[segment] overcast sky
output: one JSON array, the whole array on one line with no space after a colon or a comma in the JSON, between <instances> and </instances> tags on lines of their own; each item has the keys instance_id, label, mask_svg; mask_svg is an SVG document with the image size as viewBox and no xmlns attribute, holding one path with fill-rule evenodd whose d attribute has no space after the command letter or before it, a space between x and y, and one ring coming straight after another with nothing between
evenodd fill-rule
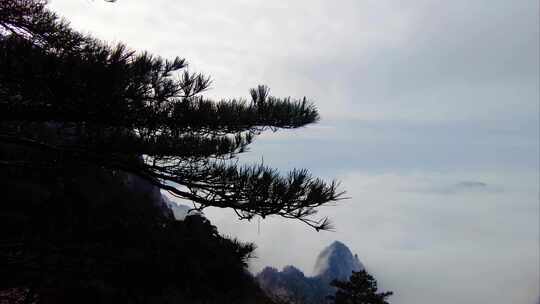
<instances>
[{"instance_id":1,"label":"overcast sky","mask_svg":"<svg viewBox=\"0 0 540 304\"><path fill-rule=\"evenodd\" d=\"M207 214L223 233L256 243L258 258L252 261L251 270L257 272L267 264L278 268L292 263L310 275L318 252L335 239L345 242L375 276L382 287L396 292L390 302L399 304L448 303L535 304L540 294L539 259L539 9L537 0L430 0L408 1L364 0L298 0L292 1L224 0L119 0L116 4L86 0L51 0L49 6L71 21L74 27L106 40L126 43L137 50L145 50L167 57L180 56L189 60L191 69L211 75L215 81L208 95L216 97L248 97L248 89L259 84L268 84L276 96L306 96L316 102L323 119L319 124L296 130L266 134L259 138L241 160L264 162L284 170L296 167L307 167L316 175L340 180L350 199L335 206L322 208L320 214L331 217L337 228L336 232L315 232L300 223L273 218L258 222L239 222L229 213L209 209Z\"/></svg>"}]
</instances>

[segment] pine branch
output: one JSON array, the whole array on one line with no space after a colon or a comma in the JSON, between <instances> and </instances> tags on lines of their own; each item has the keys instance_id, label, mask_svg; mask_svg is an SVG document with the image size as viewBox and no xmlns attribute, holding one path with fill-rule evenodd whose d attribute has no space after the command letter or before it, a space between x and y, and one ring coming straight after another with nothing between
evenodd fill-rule
<instances>
[{"instance_id":1,"label":"pine branch","mask_svg":"<svg viewBox=\"0 0 540 304\"><path fill-rule=\"evenodd\" d=\"M144 52L138 53L121 44L111 45L72 30L67 23L45 8L46 1L32 0L16 0L0 3L0 144L45 152L34 158L22 155L1 156L0 165L48 170L70 166L97 166L112 170L122 170L139 176L179 197L192 201L200 207L232 208L242 220L275 215L299 220L316 229L331 229L327 218L313 220L318 207L344 199L336 181L328 183L311 176L307 170L294 170L284 176L264 165L240 166L234 163L238 154L244 152L257 135L266 130L298 128L319 121L319 115L314 104L306 99L278 98L270 95L268 87L262 85L250 90L250 98L211 100L201 95L211 86L212 80L203 74L188 72L186 61L179 57L169 60Z\"/></svg>"}]
</instances>

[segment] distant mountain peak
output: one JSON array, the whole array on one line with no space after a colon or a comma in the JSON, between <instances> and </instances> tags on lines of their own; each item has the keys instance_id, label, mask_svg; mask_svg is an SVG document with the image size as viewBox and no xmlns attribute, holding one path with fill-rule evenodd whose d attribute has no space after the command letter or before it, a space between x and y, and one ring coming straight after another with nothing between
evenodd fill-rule
<instances>
[{"instance_id":1,"label":"distant mountain peak","mask_svg":"<svg viewBox=\"0 0 540 304\"><path fill-rule=\"evenodd\" d=\"M349 248L343 242L335 241L321 251L317 259L315 270L315 275L311 277L305 276L303 272L294 266L290 265L284 267L281 271L272 267L265 267L261 272L256 275L257 280L263 290L272 295L291 301L296 301L307 304L326 303L327 296L335 293L335 289L329 284L333 279L348 280L353 271L359 271L364 269L357 256L352 254Z\"/></svg>"},{"instance_id":2,"label":"distant mountain peak","mask_svg":"<svg viewBox=\"0 0 540 304\"><path fill-rule=\"evenodd\" d=\"M204 216L201 212L194 210L193 209L193 208L186 205L180 204L171 200L165 195L161 195L161 199L165 206L167 206L173 214L174 218L177 220L182 221L188 216L195 215Z\"/></svg>"},{"instance_id":3,"label":"distant mountain peak","mask_svg":"<svg viewBox=\"0 0 540 304\"><path fill-rule=\"evenodd\" d=\"M290 276L304 277L304 273L300 270L294 266L290 265L288 265L283 268L282 273L283 273Z\"/></svg>"},{"instance_id":4,"label":"distant mountain peak","mask_svg":"<svg viewBox=\"0 0 540 304\"><path fill-rule=\"evenodd\" d=\"M365 268L359 260L357 254L353 255L349 248L343 243L339 241L335 241L322 250L318 256L315 264L314 275L326 281L331 281L335 279L344 280L348 279L353 271L359 271Z\"/></svg>"}]
</instances>

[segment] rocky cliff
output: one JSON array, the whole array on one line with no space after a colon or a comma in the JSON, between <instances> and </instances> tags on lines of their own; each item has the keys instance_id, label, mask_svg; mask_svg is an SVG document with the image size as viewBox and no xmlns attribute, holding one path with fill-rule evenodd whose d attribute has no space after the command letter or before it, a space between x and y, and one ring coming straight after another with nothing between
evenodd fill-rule
<instances>
[{"instance_id":1,"label":"rocky cliff","mask_svg":"<svg viewBox=\"0 0 540 304\"><path fill-rule=\"evenodd\" d=\"M290 265L284 267L281 272L272 267L265 267L256 277L259 284L269 295L295 303L315 304L326 303L326 296L331 295L335 292L329 283L334 279L347 280L353 271L359 271L365 268L356 255L353 255L349 248L341 242L335 241L320 252L316 260L314 272L314 276L308 277L296 267Z\"/></svg>"},{"instance_id":2,"label":"rocky cliff","mask_svg":"<svg viewBox=\"0 0 540 304\"><path fill-rule=\"evenodd\" d=\"M359 271L365 268L364 267L356 255L353 255L349 248L341 242L335 241L323 250L320 253L317 258L314 271L315 277L318 277L325 281L329 282L335 279L343 280L347 280L353 271Z\"/></svg>"}]
</instances>

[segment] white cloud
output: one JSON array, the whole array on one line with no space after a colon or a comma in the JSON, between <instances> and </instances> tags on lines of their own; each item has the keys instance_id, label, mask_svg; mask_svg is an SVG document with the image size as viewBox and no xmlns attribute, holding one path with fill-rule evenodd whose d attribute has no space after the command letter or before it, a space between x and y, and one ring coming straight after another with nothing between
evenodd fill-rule
<instances>
[{"instance_id":1,"label":"white cloud","mask_svg":"<svg viewBox=\"0 0 540 304\"><path fill-rule=\"evenodd\" d=\"M322 215L327 215L335 221L338 232L331 233L327 232L317 233L300 224L275 218L261 221L259 234L257 220L251 223L234 221L234 215L216 211L206 212L212 222L218 225L220 231L257 243L259 259L253 261L253 270L257 271L267 265L279 267L289 264L296 265L308 274L312 271L313 264L318 251L335 239L345 241L384 287L395 291L394 302L399 303L427 303L435 300L440 303L532 303L540 291L538 273L540 255L538 251L538 217L540 212L537 200L538 190L538 174L534 172L524 175L520 172L450 172L440 173L418 172L395 174L391 173L375 175L352 173L342 178L351 200L321 210ZM487 185L505 184L505 191L457 191L451 195L442 195L438 192L407 191L411 189L434 189L446 185L455 185L464 180L485 180Z\"/></svg>"},{"instance_id":2,"label":"white cloud","mask_svg":"<svg viewBox=\"0 0 540 304\"><path fill-rule=\"evenodd\" d=\"M151 1L126 1L112 5L100 2L53 0L50 6L69 17L75 27L91 32L104 39L125 42L140 50L146 49L165 56L185 56L196 68L215 76L215 90L209 93L218 96L245 96L248 88L265 81L279 94L298 96L308 95L318 102L326 116L373 118L453 119L477 119L489 106L491 115L505 116L507 106L517 104L527 111L536 109L534 101L537 74L538 37L535 3L528 1L509 4L504 1L477 2L455 1L439 5L423 1L405 4L392 1L360 1L344 0L337 3L325 1L227 1L185 1L181 3L167 0ZM505 84L492 95L494 82ZM456 111L456 104L467 107L467 111ZM522 94L519 102L513 97ZM501 108L494 113L494 106Z\"/></svg>"}]
</instances>

